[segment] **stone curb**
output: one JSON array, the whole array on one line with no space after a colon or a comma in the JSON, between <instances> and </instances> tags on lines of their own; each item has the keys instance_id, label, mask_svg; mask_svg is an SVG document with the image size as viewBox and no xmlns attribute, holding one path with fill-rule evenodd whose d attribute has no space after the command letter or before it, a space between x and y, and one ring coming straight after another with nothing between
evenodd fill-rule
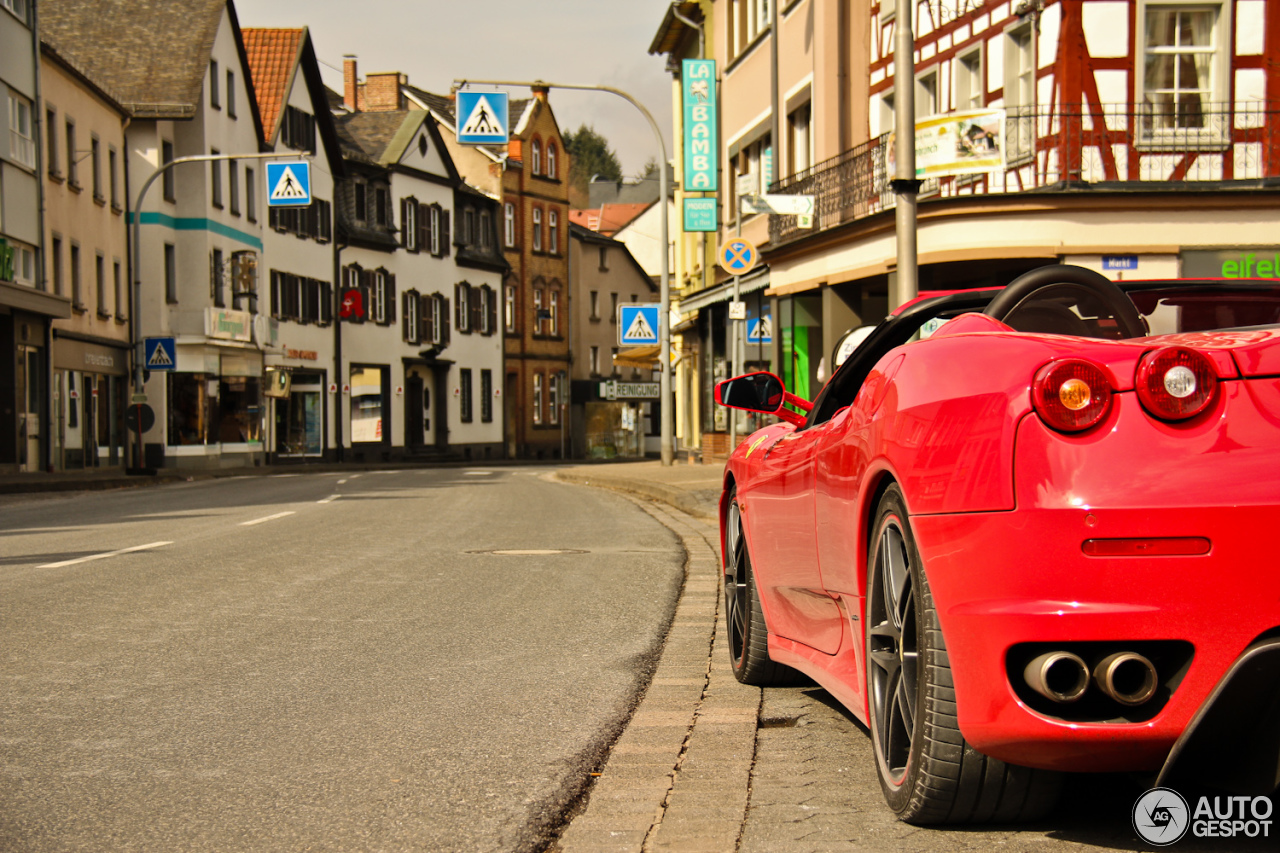
<instances>
[{"instance_id":1,"label":"stone curb","mask_svg":"<svg viewBox=\"0 0 1280 853\"><path fill-rule=\"evenodd\" d=\"M651 682L590 791L585 808L568 825L552 849L564 853L603 853L607 851L724 851L736 848L746 814L761 690L737 683L728 667L715 664L726 653L719 623L720 582L717 526L704 518L649 502L642 507L681 538L686 552L685 582L664 648ZM670 489L655 484L575 476L570 482L585 482L666 502Z\"/></svg>"},{"instance_id":2,"label":"stone curb","mask_svg":"<svg viewBox=\"0 0 1280 853\"><path fill-rule=\"evenodd\" d=\"M573 484L595 486L664 502L686 514L702 520L716 520L716 514L704 506L686 491L654 481L631 478L609 476L608 474L573 470L562 470L555 472L554 477L559 481Z\"/></svg>"}]
</instances>

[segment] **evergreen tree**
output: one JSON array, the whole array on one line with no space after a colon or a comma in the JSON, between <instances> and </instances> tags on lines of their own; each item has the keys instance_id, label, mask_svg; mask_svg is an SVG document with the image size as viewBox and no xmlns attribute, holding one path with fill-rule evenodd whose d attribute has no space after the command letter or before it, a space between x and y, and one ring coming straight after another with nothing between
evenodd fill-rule
<instances>
[{"instance_id":1,"label":"evergreen tree","mask_svg":"<svg viewBox=\"0 0 1280 853\"><path fill-rule=\"evenodd\" d=\"M616 154L603 136L584 123L576 132L563 133L562 137L565 148L571 159L570 179L573 189L585 197L588 193L588 186L593 177L604 180L619 181L623 180L623 171Z\"/></svg>"}]
</instances>

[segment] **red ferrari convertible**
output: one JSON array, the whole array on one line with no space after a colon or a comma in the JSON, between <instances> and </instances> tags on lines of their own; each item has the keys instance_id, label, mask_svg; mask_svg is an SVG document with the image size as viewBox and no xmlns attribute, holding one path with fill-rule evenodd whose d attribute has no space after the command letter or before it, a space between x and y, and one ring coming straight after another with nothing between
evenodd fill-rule
<instances>
[{"instance_id":1,"label":"red ferrari convertible","mask_svg":"<svg viewBox=\"0 0 1280 853\"><path fill-rule=\"evenodd\" d=\"M1033 270L1000 290L960 292L916 301L867 333L812 402L793 397L772 373L747 374L718 384L718 403L780 418L739 444L726 466L721 511L725 601L733 671L745 683L769 686L809 675L867 724L885 797L897 816L914 824L1029 819L1053 806L1063 771L1158 771L1160 785L1190 780L1236 793L1270 794L1280 781L1280 572L1270 547L1280 524L1280 281L1168 281L1116 284L1082 267L1054 266Z\"/></svg>"}]
</instances>

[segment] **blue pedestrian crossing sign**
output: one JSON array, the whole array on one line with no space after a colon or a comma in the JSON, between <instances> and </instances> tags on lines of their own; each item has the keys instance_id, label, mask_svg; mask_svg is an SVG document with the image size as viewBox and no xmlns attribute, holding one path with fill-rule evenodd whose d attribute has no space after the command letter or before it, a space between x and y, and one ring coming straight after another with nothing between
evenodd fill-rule
<instances>
[{"instance_id":1,"label":"blue pedestrian crossing sign","mask_svg":"<svg viewBox=\"0 0 1280 853\"><path fill-rule=\"evenodd\" d=\"M619 344L625 346L653 345L659 343L659 303L634 303L618 305Z\"/></svg>"},{"instance_id":2,"label":"blue pedestrian crossing sign","mask_svg":"<svg viewBox=\"0 0 1280 853\"><path fill-rule=\"evenodd\" d=\"M757 317L749 317L747 323L747 343L767 345L772 343L772 318L770 313Z\"/></svg>"},{"instance_id":3,"label":"blue pedestrian crossing sign","mask_svg":"<svg viewBox=\"0 0 1280 853\"><path fill-rule=\"evenodd\" d=\"M267 162L266 167L268 207L299 206L309 206L311 202L310 176L309 163L305 161L290 161L286 162Z\"/></svg>"},{"instance_id":4,"label":"blue pedestrian crossing sign","mask_svg":"<svg viewBox=\"0 0 1280 853\"><path fill-rule=\"evenodd\" d=\"M458 124L457 139L459 143L476 145L495 144L504 144L508 143L509 115L508 93L461 90L457 93L456 108Z\"/></svg>"},{"instance_id":5,"label":"blue pedestrian crossing sign","mask_svg":"<svg viewBox=\"0 0 1280 853\"><path fill-rule=\"evenodd\" d=\"M174 371L176 367L176 350L174 337L146 337L144 343L144 369L151 371Z\"/></svg>"}]
</instances>

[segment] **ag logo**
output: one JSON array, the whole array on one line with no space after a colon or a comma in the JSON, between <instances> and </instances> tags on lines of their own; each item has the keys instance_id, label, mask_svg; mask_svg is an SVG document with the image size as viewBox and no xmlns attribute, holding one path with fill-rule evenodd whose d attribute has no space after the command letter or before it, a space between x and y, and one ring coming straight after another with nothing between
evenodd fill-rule
<instances>
[{"instance_id":1,"label":"ag logo","mask_svg":"<svg viewBox=\"0 0 1280 853\"><path fill-rule=\"evenodd\" d=\"M1132 823L1135 830L1142 839L1155 846L1165 846L1175 843L1185 835L1189 827L1189 810L1186 800L1179 794L1171 789L1162 787L1152 789L1143 794L1134 805L1132 813Z\"/></svg>"}]
</instances>

